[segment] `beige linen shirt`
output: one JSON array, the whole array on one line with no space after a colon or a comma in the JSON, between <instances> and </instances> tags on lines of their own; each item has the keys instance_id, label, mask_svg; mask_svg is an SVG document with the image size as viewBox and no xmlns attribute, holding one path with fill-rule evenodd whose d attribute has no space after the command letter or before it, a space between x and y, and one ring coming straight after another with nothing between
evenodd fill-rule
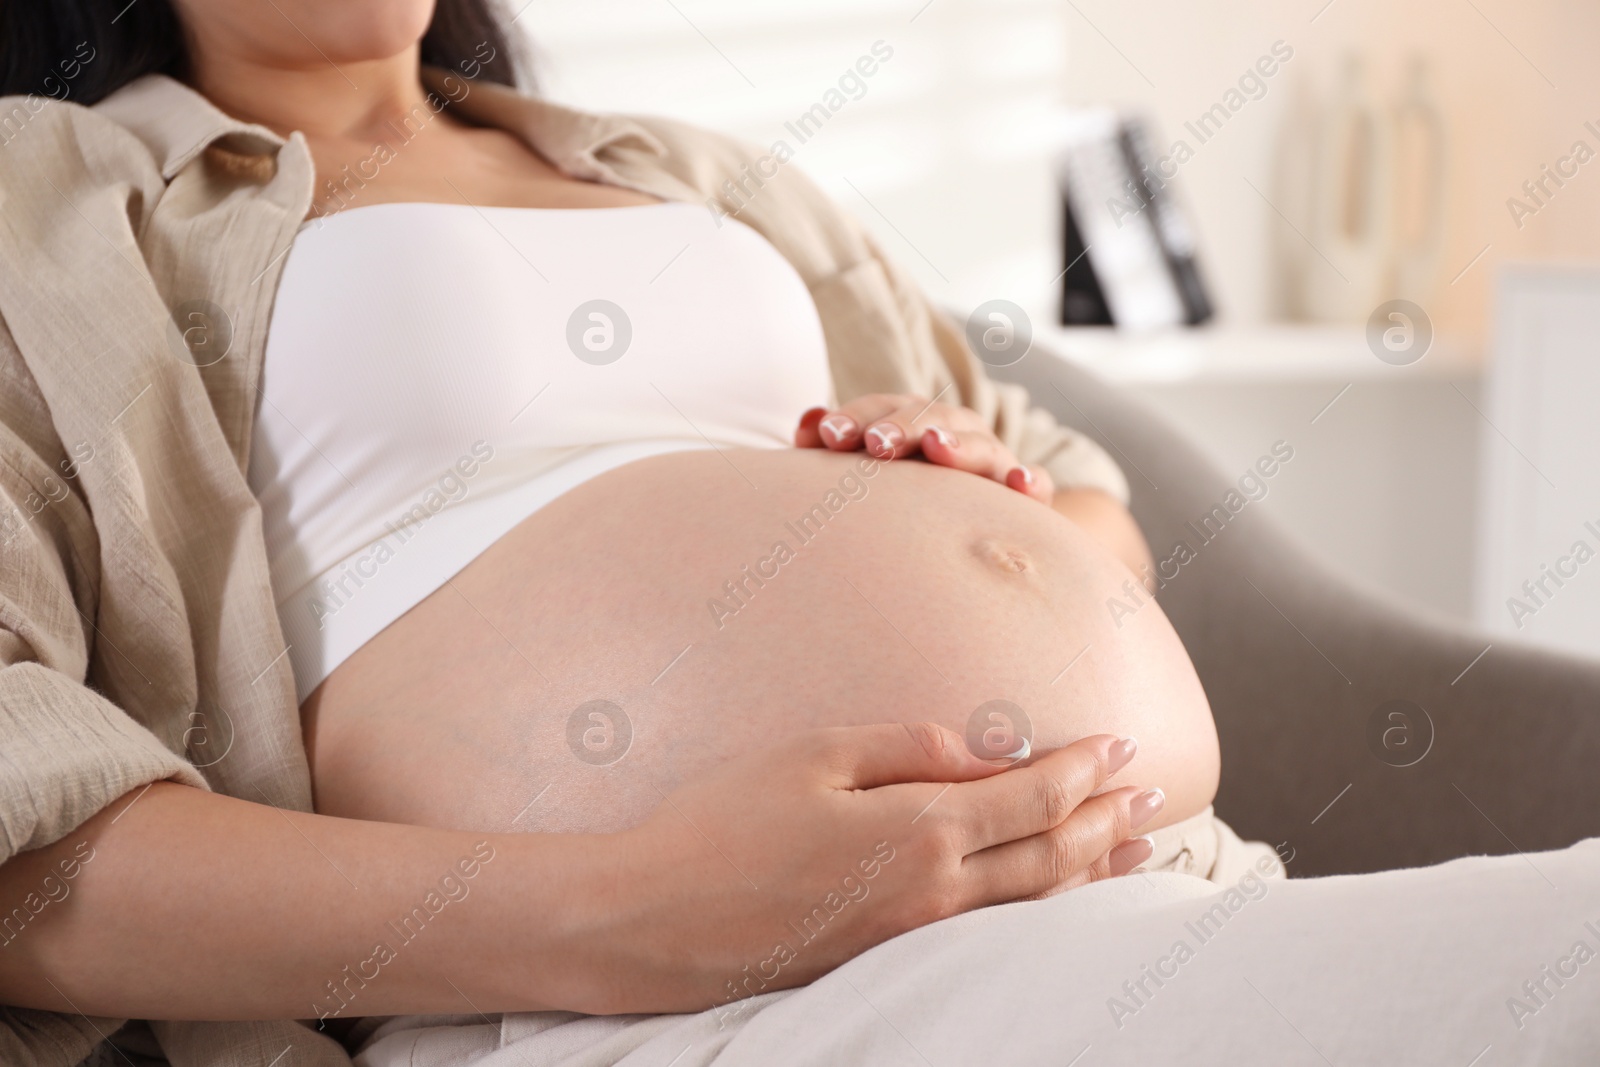
<instances>
[{"instance_id":1,"label":"beige linen shirt","mask_svg":"<svg viewBox=\"0 0 1600 1067\"><path fill-rule=\"evenodd\" d=\"M150 75L91 108L32 97L0 98L5 137L0 144L0 860L63 839L104 806L163 778L272 805L309 811L312 798L292 679L272 595L259 511L244 476L267 330L280 269L313 199L314 169L305 141L231 119L178 81ZM863 230L788 164L752 194L746 170L761 154L731 140L666 120L591 115L434 71L428 78L467 120L512 131L567 175L735 212L729 181L745 182L737 217L769 240L806 282L822 320L837 397L884 391L946 396L978 410L1022 459L1045 465L1060 486L1098 487L1126 500L1123 475L1098 446L1031 406L1022 390L989 382L958 331L881 253ZM291 1023L166 1023L151 1027L174 1065L349 1064L330 1037ZM0 1007L0 1063L74 1065L121 1022ZM174 324L196 309L222 309L212 331L196 349ZM0 901L0 922L26 927L29 901Z\"/></svg>"}]
</instances>

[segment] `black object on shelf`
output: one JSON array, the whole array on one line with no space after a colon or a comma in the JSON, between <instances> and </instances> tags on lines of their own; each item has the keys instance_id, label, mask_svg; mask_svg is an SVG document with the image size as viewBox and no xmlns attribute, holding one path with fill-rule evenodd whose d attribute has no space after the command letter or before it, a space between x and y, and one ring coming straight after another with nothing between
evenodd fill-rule
<instances>
[{"instance_id":1,"label":"black object on shelf","mask_svg":"<svg viewBox=\"0 0 1600 1067\"><path fill-rule=\"evenodd\" d=\"M1080 231L1070 199L1063 195L1063 246L1066 265L1063 277L1061 320L1064 325L1113 325L1113 319L1088 254L1089 248Z\"/></svg>"},{"instance_id":2,"label":"black object on shelf","mask_svg":"<svg viewBox=\"0 0 1600 1067\"><path fill-rule=\"evenodd\" d=\"M1064 271L1062 277L1061 322L1066 325L1114 325L1138 328L1202 324L1215 312L1200 273L1193 231L1169 184L1173 175L1163 176L1162 162L1177 172L1169 160L1157 160L1141 122L1103 108L1076 113L1069 123L1066 147L1061 160Z\"/></svg>"}]
</instances>

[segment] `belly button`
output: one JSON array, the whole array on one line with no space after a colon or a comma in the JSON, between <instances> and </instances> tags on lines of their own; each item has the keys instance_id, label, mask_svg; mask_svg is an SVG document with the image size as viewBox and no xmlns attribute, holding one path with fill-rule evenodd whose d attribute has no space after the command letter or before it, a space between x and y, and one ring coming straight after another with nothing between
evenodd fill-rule
<instances>
[{"instance_id":1,"label":"belly button","mask_svg":"<svg viewBox=\"0 0 1600 1067\"><path fill-rule=\"evenodd\" d=\"M1033 573L1035 569L1033 561L1025 551L990 539L981 539L973 544L972 549L974 555L1000 570L1007 573L1022 574Z\"/></svg>"}]
</instances>

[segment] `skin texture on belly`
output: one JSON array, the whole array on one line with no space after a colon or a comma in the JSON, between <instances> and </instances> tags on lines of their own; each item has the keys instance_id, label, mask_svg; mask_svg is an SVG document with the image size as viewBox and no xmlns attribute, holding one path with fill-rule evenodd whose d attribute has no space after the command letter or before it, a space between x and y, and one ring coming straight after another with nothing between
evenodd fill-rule
<instances>
[{"instance_id":1,"label":"skin texture on belly","mask_svg":"<svg viewBox=\"0 0 1600 1067\"><path fill-rule=\"evenodd\" d=\"M860 454L777 450L678 453L639 461L588 481L531 516L340 666L302 707L318 811L329 815L491 831L608 832L636 824L685 778L793 731L828 726L931 719L966 735L974 714L986 726L991 701L1008 701L1027 716L1035 756L1096 732L1137 737L1140 754L1110 784L1163 788L1169 801L1150 829L1195 814L1214 797L1219 769L1218 743L1205 695L1177 636L1154 602L1114 619L1107 598L1126 598L1127 570L1063 516L992 481L914 461L876 463Z\"/></svg>"}]
</instances>

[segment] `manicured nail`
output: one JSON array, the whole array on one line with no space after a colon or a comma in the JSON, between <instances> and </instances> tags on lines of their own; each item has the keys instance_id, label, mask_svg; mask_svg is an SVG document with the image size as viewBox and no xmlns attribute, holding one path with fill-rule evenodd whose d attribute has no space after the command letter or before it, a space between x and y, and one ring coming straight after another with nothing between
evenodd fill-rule
<instances>
[{"instance_id":1,"label":"manicured nail","mask_svg":"<svg viewBox=\"0 0 1600 1067\"><path fill-rule=\"evenodd\" d=\"M819 424L819 430L830 444L839 444L854 432L855 428L854 420L845 415L835 414L823 419Z\"/></svg>"},{"instance_id":2,"label":"manicured nail","mask_svg":"<svg viewBox=\"0 0 1600 1067\"><path fill-rule=\"evenodd\" d=\"M804 429L813 429L826 413L826 409L822 407L812 407L804 412L799 420L799 428Z\"/></svg>"},{"instance_id":3,"label":"manicured nail","mask_svg":"<svg viewBox=\"0 0 1600 1067\"><path fill-rule=\"evenodd\" d=\"M1165 799L1163 791L1156 787L1133 798L1129 807L1131 828L1136 829L1150 821L1164 807Z\"/></svg>"},{"instance_id":4,"label":"manicured nail","mask_svg":"<svg viewBox=\"0 0 1600 1067\"><path fill-rule=\"evenodd\" d=\"M1108 761L1110 774L1115 774L1128 764L1137 752L1137 740L1129 736L1116 742L1110 747L1108 754Z\"/></svg>"},{"instance_id":5,"label":"manicured nail","mask_svg":"<svg viewBox=\"0 0 1600 1067\"><path fill-rule=\"evenodd\" d=\"M1120 876L1128 873L1149 859L1153 854L1154 848L1152 839L1146 835L1125 841L1112 849L1109 864L1111 876Z\"/></svg>"},{"instance_id":6,"label":"manicured nail","mask_svg":"<svg viewBox=\"0 0 1600 1067\"><path fill-rule=\"evenodd\" d=\"M1015 760L1020 760L1025 759L1031 754L1031 742L1029 738L1023 737L1020 741L1019 747L1014 751L1000 758Z\"/></svg>"},{"instance_id":7,"label":"manicured nail","mask_svg":"<svg viewBox=\"0 0 1600 1067\"><path fill-rule=\"evenodd\" d=\"M952 450L958 447L959 442L955 436L942 428L938 427L930 427L925 432L924 437L931 434L939 444L945 448Z\"/></svg>"},{"instance_id":8,"label":"manicured nail","mask_svg":"<svg viewBox=\"0 0 1600 1067\"><path fill-rule=\"evenodd\" d=\"M873 425L866 433L868 451L880 458L891 457L904 439L904 435L898 426L892 423Z\"/></svg>"},{"instance_id":9,"label":"manicured nail","mask_svg":"<svg viewBox=\"0 0 1600 1067\"><path fill-rule=\"evenodd\" d=\"M1025 486L1031 486L1034 481L1034 477L1029 469L1024 466L1020 466L1014 469L1012 473L1019 475L1022 481Z\"/></svg>"}]
</instances>

